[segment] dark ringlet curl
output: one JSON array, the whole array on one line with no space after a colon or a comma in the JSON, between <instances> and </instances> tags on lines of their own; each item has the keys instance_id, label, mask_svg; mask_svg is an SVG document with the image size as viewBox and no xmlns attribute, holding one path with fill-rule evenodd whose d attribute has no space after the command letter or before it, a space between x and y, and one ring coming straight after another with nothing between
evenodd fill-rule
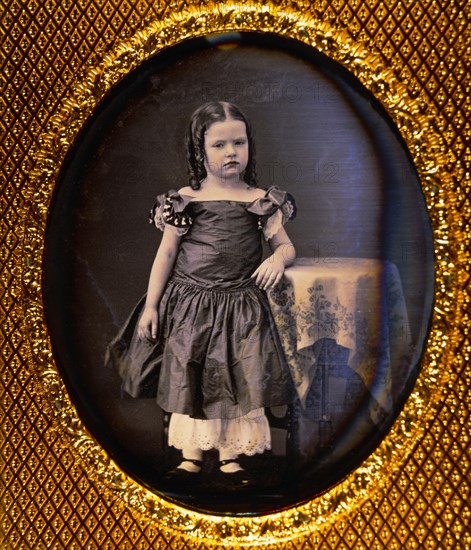
<instances>
[{"instance_id":1,"label":"dark ringlet curl","mask_svg":"<svg viewBox=\"0 0 471 550\"><path fill-rule=\"evenodd\" d=\"M248 161L243 178L248 185L255 187L257 186L255 166L255 145L251 126L247 118L237 106L231 103L214 101L206 103L197 109L191 117L186 136L187 166L189 177L189 184L195 190L200 188L202 180L207 176L206 169L204 165L205 156L204 143L205 133L213 123L224 121L228 119L240 120L245 124L248 141Z\"/></svg>"}]
</instances>

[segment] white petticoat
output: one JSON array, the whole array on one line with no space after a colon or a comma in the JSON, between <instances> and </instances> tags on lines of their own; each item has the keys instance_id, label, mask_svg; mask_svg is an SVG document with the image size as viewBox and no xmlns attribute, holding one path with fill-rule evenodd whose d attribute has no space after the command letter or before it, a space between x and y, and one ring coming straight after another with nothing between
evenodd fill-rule
<instances>
[{"instance_id":1,"label":"white petticoat","mask_svg":"<svg viewBox=\"0 0 471 550\"><path fill-rule=\"evenodd\" d=\"M228 453L252 455L271 449L271 437L269 424L262 407L251 411L247 414L236 418L224 419L211 419L205 420L195 419L183 414L173 413L170 419L168 441L169 445L179 449L193 449L197 448L203 450L215 449L222 450Z\"/></svg>"}]
</instances>

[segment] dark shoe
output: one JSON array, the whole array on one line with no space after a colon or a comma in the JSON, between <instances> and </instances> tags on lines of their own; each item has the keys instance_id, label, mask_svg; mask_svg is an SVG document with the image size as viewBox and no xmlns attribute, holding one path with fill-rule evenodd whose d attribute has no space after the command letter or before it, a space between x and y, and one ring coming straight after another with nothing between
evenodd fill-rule
<instances>
[{"instance_id":1,"label":"dark shoe","mask_svg":"<svg viewBox=\"0 0 471 550\"><path fill-rule=\"evenodd\" d=\"M250 488L254 486L254 482L253 478L247 471L243 469L232 472L225 472L220 469L219 471L228 489L236 490ZM224 460L219 462L219 466L223 466L230 463L238 463L238 461L234 459Z\"/></svg>"},{"instance_id":2,"label":"dark shoe","mask_svg":"<svg viewBox=\"0 0 471 550\"><path fill-rule=\"evenodd\" d=\"M202 461L196 460L185 459L181 462L190 462L194 464L200 468L197 472L193 472L185 469L178 466L167 472L163 478L164 481L177 481L179 482L196 480L201 472Z\"/></svg>"}]
</instances>

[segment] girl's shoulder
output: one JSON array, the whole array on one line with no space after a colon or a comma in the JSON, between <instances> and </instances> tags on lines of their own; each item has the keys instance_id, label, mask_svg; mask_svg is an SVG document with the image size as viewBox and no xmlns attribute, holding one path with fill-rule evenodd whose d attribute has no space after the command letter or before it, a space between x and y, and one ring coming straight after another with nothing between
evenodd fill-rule
<instances>
[{"instance_id":1,"label":"girl's shoulder","mask_svg":"<svg viewBox=\"0 0 471 550\"><path fill-rule=\"evenodd\" d=\"M271 216L279 211L281 212L286 220L295 218L296 212L296 204L293 196L289 193L280 189L279 187L273 185L265 189L258 188L259 195L249 207L249 211L253 212L265 217Z\"/></svg>"},{"instance_id":2,"label":"girl's shoulder","mask_svg":"<svg viewBox=\"0 0 471 550\"><path fill-rule=\"evenodd\" d=\"M257 199L265 197L267 194L267 189L256 187L257 188L253 188L253 195L254 199Z\"/></svg>"},{"instance_id":3,"label":"girl's shoulder","mask_svg":"<svg viewBox=\"0 0 471 550\"><path fill-rule=\"evenodd\" d=\"M186 210L186 206L192 197L185 194L181 191L188 188L183 188L178 191L172 189L162 194L157 195L157 199L150 212L149 222L153 224L159 229L163 231L167 227L171 227L177 231L179 235L184 235L189 229L193 220Z\"/></svg>"},{"instance_id":4,"label":"girl's shoulder","mask_svg":"<svg viewBox=\"0 0 471 550\"><path fill-rule=\"evenodd\" d=\"M281 207L285 202L289 201L294 202L294 199L290 193L281 189L276 185L272 185L266 188L256 188L257 193L256 199L264 199L264 203L268 204L271 203L275 207Z\"/></svg>"},{"instance_id":5,"label":"girl's shoulder","mask_svg":"<svg viewBox=\"0 0 471 550\"><path fill-rule=\"evenodd\" d=\"M260 223L265 239L268 240L275 236L282 226L289 220L293 220L296 216L296 204L293 196L274 185L264 189L260 189L262 193L248 208L249 211L260 216Z\"/></svg>"},{"instance_id":6,"label":"girl's shoulder","mask_svg":"<svg viewBox=\"0 0 471 550\"><path fill-rule=\"evenodd\" d=\"M178 194L183 197L187 197L191 198L195 197L197 192L190 186L185 186L177 190L177 192Z\"/></svg>"},{"instance_id":7,"label":"girl's shoulder","mask_svg":"<svg viewBox=\"0 0 471 550\"><path fill-rule=\"evenodd\" d=\"M281 189L276 185L272 185L265 188L259 187L255 188L254 191L256 194L255 199L266 199L276 205L280 206L287 200L293 200L292 195L286 191Z\"/></svg>"}]
</instances>

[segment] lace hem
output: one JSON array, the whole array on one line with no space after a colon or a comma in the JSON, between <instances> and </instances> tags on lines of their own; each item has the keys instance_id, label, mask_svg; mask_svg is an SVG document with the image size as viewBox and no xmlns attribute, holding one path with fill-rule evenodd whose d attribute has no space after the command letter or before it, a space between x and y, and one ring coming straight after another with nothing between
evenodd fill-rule
<instances>
[{"instance_id":1,"label":"lace hem","mask_svg":"<svg viewBox=\"0 0 471 550\"><path fill-rule=\"evenodd\" d=\"M271 449L271 437L269 425L263 409L261 408L252 411L242 417L227 419L212 419L206 420L194 419L186 415L173 413L170 420L168 441L169 445L182 450L197 448L203 450L216 449L235 454L243 454L251 456Z\"/></svg>"}]
</instances>

